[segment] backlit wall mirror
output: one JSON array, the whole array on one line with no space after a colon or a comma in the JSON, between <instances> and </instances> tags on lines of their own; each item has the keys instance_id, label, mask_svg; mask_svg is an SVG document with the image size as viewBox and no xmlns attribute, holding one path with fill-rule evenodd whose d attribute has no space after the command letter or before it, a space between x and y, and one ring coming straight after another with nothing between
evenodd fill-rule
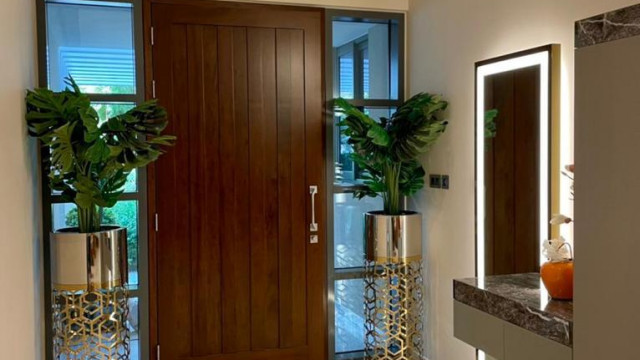
<instances>
[{"instance_id":1,"label":"backlit wall mirror","mask_svg":"<svg viewBox=\"0 0 640 360\"><path fill-rule=\"evenodd\" d=\"M538 271L542 260L541 250L543 241L553 235L549 222L550 215L558 210L558 186L560 170L558 141L559 137L559 45L549 45L476 63L476 230L477 276L533 272Z\"/></svg>"}]
</instances>

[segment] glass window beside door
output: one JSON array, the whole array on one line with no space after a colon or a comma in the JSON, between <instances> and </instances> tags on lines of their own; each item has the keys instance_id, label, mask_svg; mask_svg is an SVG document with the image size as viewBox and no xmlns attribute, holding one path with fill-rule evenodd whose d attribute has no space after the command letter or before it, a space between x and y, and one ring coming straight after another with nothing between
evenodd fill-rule
<instances>
[{"instance_id":1,"label":"glass window beside door","mask_svg":"<svg viewBox=\"0 0 640 360\"><path fill-rule=\"evenodd\" d=\"M44 4L44 27L39 30L46 41L46 63L41 68L47 73L46 86L53 91L63 91L66 87L65 78L73 77L82 92L88 95L102 123L109 118L126 112L144 99L137 70L139 60L135 34L136 14L133 6L140 6L141 2L136 0L89 1L83 0L39 0ZM131 360L140 359L139 320L140 295L139 249L147 243L140 226L147 226L140 223L143 200L140 184L141 172L133 171L125 185L123 199L103 212L103 223L120 225L127 228L128 265L129 269L130 310L126 325L131 329ZM59 193L44 194L52 205L49 213L45 212L53 230L77 226L77 210L75 205L64 202Z\"/></svg>"},{"instance_id":2,"label":"glass window beside door","mask_svg":"<svg viewBox=\"0 0 640 360\"><path fill-rule=\"evenodd\" d=\"M364 212L382 209L382 198L355 199L352 192L362 183L365 170L359 168L351 158L352 150L347 137L341 134L341 129L338 125L342 115L334 112L333 119L334 125L332 134L333 188L332 258L333 282L334 328L333 349L336 358L352 359L362 357L365 346L364 319L364 286L363 273L365 248L363 238ZM332 75L329 86L331 98L343 97L374 119L391 116L401 101L403 84L400 65L403 57L401 52L403 16L394 14L378 14L374 17L368 18L372 14L344 11L331 12L331 31Z\"/></svg>"}]
</instances>

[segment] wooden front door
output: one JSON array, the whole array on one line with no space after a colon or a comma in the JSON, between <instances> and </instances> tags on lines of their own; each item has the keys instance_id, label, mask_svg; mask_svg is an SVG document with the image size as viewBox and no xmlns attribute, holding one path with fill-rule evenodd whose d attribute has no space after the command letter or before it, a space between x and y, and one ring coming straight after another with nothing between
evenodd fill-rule
<instances>
[{"instance_id":1,"label":"wooden front door","mask_svg":"<svg viewBox=\"0 0 640 360\"><path fill-rule=\"evenodd\" d=\"M323 226L311 233L312 209L310 186L318 185L320 195L315 196L315 221L324 224L324 158L322 68L322 11L317 9L202 1L162 1L153 2L150 9L153 28L152 67L156 96L169 113L170 123L167 133L177 135L177 145L156 163L152 185L152 211L157 214L158 222L152 238L152 290L151 316L152 346L159 345L162 360L187 359L213 359L228 360L277 359L324 360L326 356L326 259ZM310 243L310 235L319 235L319 243Z\"/></svg>"}]
</instances>

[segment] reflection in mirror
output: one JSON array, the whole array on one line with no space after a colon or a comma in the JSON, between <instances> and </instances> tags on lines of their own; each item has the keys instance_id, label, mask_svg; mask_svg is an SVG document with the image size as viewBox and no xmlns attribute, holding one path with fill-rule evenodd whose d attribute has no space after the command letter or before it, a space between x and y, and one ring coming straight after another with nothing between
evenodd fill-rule
<instances>
[{"instance_id":1,"label":"reflection in mirror","mask_svg":"<svg viewBox=\"0 0 640 360\"><path fill-rule=\"evenodd\" d=\"M552 180L557 176L556 171L551 171L558 150L552 145L552 130L554 126L555 76L559 46L551 45L481 62L476 64L476 152L477 276L533 272L539 271L542 241L550 237L549 217L555 206L551 194L556 187Z\"/></svg>"}]
</instances>

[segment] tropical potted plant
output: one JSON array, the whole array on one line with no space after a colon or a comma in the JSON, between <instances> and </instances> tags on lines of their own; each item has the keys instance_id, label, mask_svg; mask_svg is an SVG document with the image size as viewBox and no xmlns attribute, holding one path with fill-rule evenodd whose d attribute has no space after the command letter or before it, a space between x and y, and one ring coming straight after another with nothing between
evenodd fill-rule
<instances>
[{"instance_id":1,"label":"tropical potted plant","mask_svg":"<svg viewBox=\"0 0 640 360\"><path fill-rule=\"evenodd\" d=\"M422 253L421 214L403 208L403 198L414 194L424 187L425 170L417 158L429 150L449 124L441 117L449 104L439 96L425 93L420 93L403 103L390 118L373 119L343 99L337 99L335 104L345 117L339 124L353 149L352 160L364 171L362 187L354 192L356 198L382 196L384 206L382 210L365 213L366 285L365 297L366 307L366 349L368 357L374 359L387 359L422 358L421 332L422 326L422 273ZM404 328L407 332L398 332L397 328Z\"/></svg>"},{"instance_id":2,"label":"tropical potted plant","mask_svg":"<svg viewBox=\"0 0 640 360\"><path fill-rule=\"evenodd\" d=\"M47 168L50 188L68 202L74 203L77 207L78 227L62 229L50 234L50 249L53 297L54 335L54 352L56 358L120 358L129 353L128 334L126 319L128 310L126 289L127 273L126 229L120 226L102 224L103 209L113 207L122 195L125 182L132 171L156 160L163 152L163 148L173 144L175 137L161 134L167 125L166 111L153 101L143 103L126 112L101 122L88 97L82 93L73 79L67 78L67 89L60 92L43 89L28 91L26 97L28 134L39 139L48 156L43 158Z\"/></svg>"}]
</instances>

